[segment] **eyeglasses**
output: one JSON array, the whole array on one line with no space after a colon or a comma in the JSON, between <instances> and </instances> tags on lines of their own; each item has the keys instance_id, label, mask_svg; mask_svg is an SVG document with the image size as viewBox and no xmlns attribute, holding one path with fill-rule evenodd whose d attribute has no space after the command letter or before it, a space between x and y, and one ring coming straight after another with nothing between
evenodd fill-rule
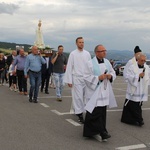
<instances>
[{"instance_id":1,"label":"eyeglasses","mask_svg":"<svg viewBox=\"0 0 150 150\"><path fill-rule=\"evenodd\" d=\"M141 62L146 62L146 60L141 60Z\"/></svg>"},{"instance_id":2,"label":"eyeglasses","mask_svg":"<svg viewBox=\"0 0 150 150\"><path fill-rule=\"evenodd\" d=\"M106 50L101 50L103 51L95 51L99 53L106 52Z\"/></svg>"}]
</instances>

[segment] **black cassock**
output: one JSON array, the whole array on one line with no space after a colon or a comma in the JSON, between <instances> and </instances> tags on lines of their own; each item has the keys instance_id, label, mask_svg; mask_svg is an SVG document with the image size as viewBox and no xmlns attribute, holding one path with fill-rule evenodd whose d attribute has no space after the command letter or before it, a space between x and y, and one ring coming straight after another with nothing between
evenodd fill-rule
<instances>
[{"instance_id":1,"label":"black cassock","mask_svg":"<svg viewBox=\"0 0 150 150\"><path fill-rule=\"evenodd\" d=\"M141 125L145 124L143 122L142 114L142 110L141 105L142 107L142 102L136 102L126 99L124 104L121 120L121 122L129 124L137 125Z\"/></svg>"},{"instance_id":2,"label":"black cassock","mask_svg":"<svg viewBox=\"0 0 150 150\"><path fill-rule=\"evenodd\" d=\"M142 102L136 102L131 100L125 99L125 101L122 114L121 121L121 122L129 124L138 125L140 126L144 124L142 116L142 110L141 105L142 107ZM144 68L144 66L138 65L139 68ZM139 83L140 81L140 76L139 78Z\"/></svg>"},{"instance_id":3,"label":"black cassock","mask_svg":"<svg viewBox=\"0 0 150 150\"><path fill-rule=\"evenodd\" d=\"M107 107L105 106L101 106L103 107L97 106L99 107L95 107L92 113L90 113L87 111L86 113L84 126L83 131L83 136L85 137L89 137L99 134L103 134L103 132L107 132L106 127L106 111Z\"/></svg>"}]
</instances>

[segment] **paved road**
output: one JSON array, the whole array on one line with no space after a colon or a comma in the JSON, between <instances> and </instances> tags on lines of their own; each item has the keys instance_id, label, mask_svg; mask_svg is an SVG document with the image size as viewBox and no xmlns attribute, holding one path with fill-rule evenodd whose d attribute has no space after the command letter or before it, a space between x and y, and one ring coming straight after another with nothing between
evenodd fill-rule
<instances>
[{"instance_id":1,"label":"paved road","mask_svg":"<svg viewBox=\"0 0 150 150\"><path fill-rule=\"evenodd\" d=\"M127 125L120 122L120 117L121 117L123 102L124 104L126 85L120 76L118 76L117 79L113 85L114 92L118 103L118 107L114 109L108 109L107 122L107 128L112 137L106 142L101 142L99 138L93 139L87 139L82 137L83 126L77 122L77 119L75 115L69 113L71 102L71 96L70 89L67 87L64 88L63 101L61 102L56 101L55 96L55 90L50 88L50 93L49 95L42 93L39 94L39 100L40 100L38 104L28 102L28 97L23 95L19 95L19 93L9 90L7 85L3 86L0 86L0 150L116 150L122 150L135 149L146 150L150 149L150 101L144 103L143 108L143 115L145 123L144 127L139 127Z\"/></svg>"}]
</instances>

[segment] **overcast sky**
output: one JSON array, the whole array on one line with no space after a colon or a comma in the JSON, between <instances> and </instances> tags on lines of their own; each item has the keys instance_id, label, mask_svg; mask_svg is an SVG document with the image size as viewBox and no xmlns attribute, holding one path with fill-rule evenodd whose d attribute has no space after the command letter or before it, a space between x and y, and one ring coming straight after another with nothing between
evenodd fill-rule
<instances>
[{"instance_id":1,"label":"overcast sky","mask_svg":"<svg viewBox=\"0 0 150 150\"><path fill-rule=\"evenodd\" d=\"M34 44L35 40L35 32L37 28L39 19L43 20L42 21L42 28L44 40L45 44L53 48L57 49L57 46L61 44L64 45L65 51L71 51L76 48L75 41L76 37L80 36L84 36L85 45L85 49L92 51L97 44L102 44L109 50L133 50L136 45L139 45L142 50L146 52L150 50L150 0L6 0L2 1L0 0L0 41L9 42L13 42L23 44Z\"/></svg>"}]
</instances>

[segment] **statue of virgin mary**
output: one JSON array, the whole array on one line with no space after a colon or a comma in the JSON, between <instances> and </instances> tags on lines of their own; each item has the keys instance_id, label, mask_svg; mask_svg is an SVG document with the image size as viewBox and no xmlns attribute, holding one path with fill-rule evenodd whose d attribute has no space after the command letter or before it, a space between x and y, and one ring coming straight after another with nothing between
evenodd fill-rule
<instances>
[{"instance_id":1,"label":"statue of virgin mary","mask_svg":"<svg viewBox=\"0 0 150 150\"><path fill-rule=\"evenodd\" d=\"M44 49L45 47L45 46L44 42L41 28L42 24L41 20L39 20L38 27L36 31L36 40L34 45L38 47L40 49Z\"/></svg>"}]
</instances>

